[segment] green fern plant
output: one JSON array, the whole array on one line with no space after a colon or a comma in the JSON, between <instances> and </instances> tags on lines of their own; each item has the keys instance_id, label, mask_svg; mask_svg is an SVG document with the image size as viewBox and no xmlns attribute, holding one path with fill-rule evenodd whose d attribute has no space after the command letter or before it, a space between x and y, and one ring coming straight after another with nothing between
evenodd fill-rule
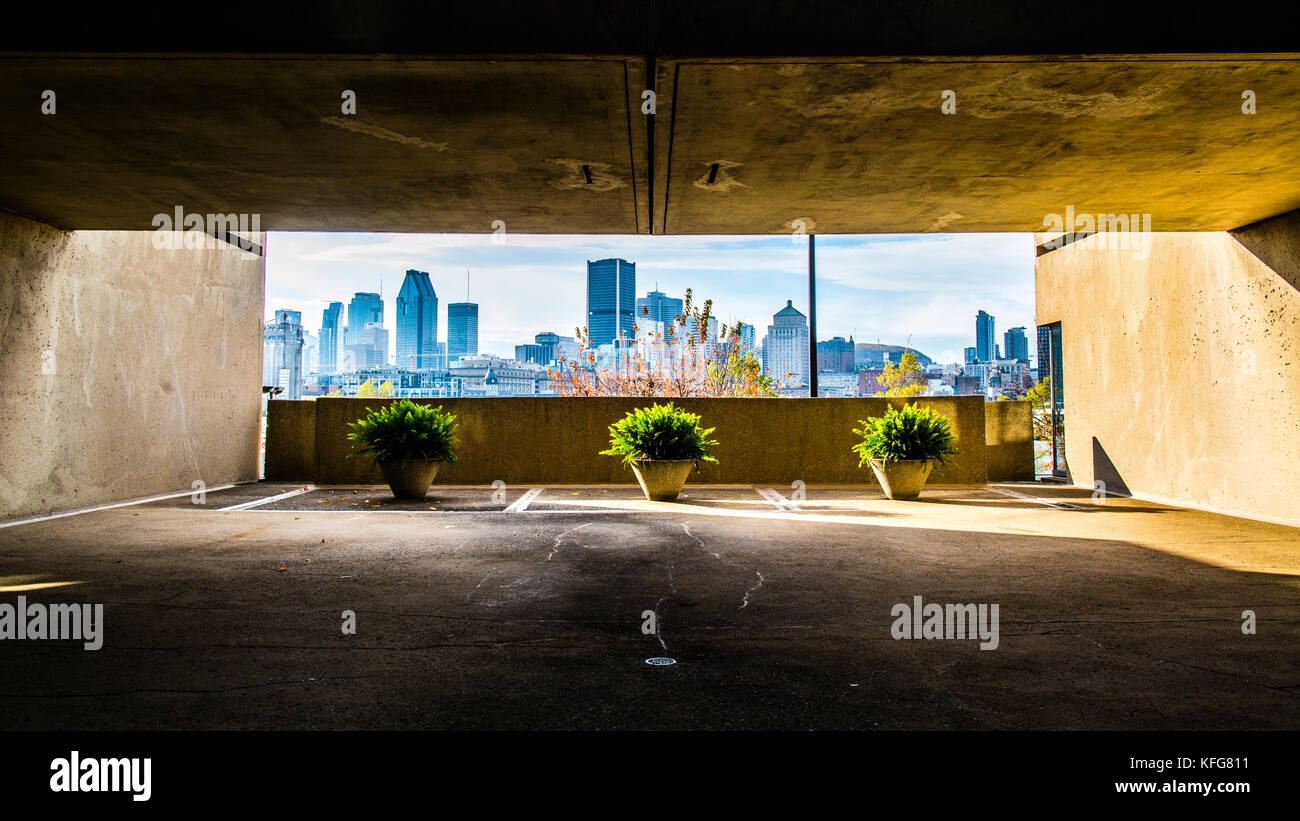
<instances>
[{"instance_id":1,"label":"green fern plant","mask_svg":"<svg viewBox=\"0 0 1300 821\"><path fill-rule=\"evenodd\" d=\"M914 404L905 404L901 410L889 406L883 416L858 421L863 427L852 431L863 439L851 448L860 456L859 467L866 465L872 459L879 459L885 462L908 460L931 460L941 469L952 463L948 457L960 454L955 446L956 438L948 418L928 408L922 408Z\"/></svg>"},{"instance_id":2,"label":"green fern plant","mask_svg":"<svg viewBox=\"0 0 1300 821\"><path fill-rule=\"evenodd\" d=\"M647 460L695 460L698 471L700 461L717 462L708 450L719 443L708 438L715 428L702 429L699 425L700 416L676 408L671 402L665 405L655 404L647 408L635 409L609 427L611 446L600 454L622 457L624 464Z\"/></svg>"},{"instance_id":3,"label":"green fern plant","mask_svg":"<svg viewBox=\"0 0 1300 821\"><path fill-rule=\"evenodd\" d=\"M436 460L455 465L455 434L458 424L457 417L437 407L415 403L408 399L402 399L376 411L366 408L367 416L347 424L354 430L346 438L361 445L352 455L373 455L377 462L406 462L416 460Z\"/></svg>"}]
</instances>

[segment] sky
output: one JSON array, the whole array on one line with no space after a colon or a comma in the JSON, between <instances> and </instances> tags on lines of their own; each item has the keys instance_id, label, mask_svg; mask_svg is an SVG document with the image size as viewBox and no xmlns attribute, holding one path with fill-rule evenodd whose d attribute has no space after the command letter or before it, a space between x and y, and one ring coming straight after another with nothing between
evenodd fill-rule
<instances>
[{"instance_id":1,"label":"sky","mask_svg":"<svg viewBox=\"0 0 1300 821\"><path fill-rule=\"evenodd\" d=\"M318 335L324 310L330 301L349 302L355 291L382 291L385 303L384 326L390 329L390 359L395 345L395 299L407 269L428 271L439 299L439 341L446 342L446 304L466 300L466 271L469 301L479 303L479 351L507 357L542 330L569 336L584 322L586 261L617 257L636 263L637 297L655 288L678 299L691 287L697 303L712 298L714 315L723 323L742 321L756 325L758 340L787 300L807 315L807 246L803 237L779 236L506 235L408 234L276 233L267 238L266 319L282 308L302 311L304 327ZM856 341L907 344L941 363L963 361L963 348L975 345L975 315L982 309L995 316L998 344L1009 327L1024 326L1034 353L1033 239L1031 234L818 235L817 239L818 339L853 335Z\"/></svg>"}]
</instances>

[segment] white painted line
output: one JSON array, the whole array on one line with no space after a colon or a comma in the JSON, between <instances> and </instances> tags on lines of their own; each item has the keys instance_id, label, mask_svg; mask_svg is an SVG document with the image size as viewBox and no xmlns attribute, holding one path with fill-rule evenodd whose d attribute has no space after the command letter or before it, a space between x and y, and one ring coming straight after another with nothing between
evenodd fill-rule
<instances>
[{"instance_id":1,"label":"white painted line","mask_svg":"<svg viewBox=\"0 0 1300 821\"><path fill-rule=\"evenodd\" d=\"M532 488L525 493L518 499L505 508L504 512L520 513L526 511L530 503L546 489L544 488Z\"/></svg>"},{"instance_id":2,"label":"white painted line","mask_svg":"<svg viewBox=\"0 0 1300 821\"><path fill-rule=\"evenodd\" d=\"M1077 510L1082 509L1078 506L1066 503L1060 503L1010 490L989 486L988 490L1007 496L1024 500L1058 509L1069 510Z\"/></svg>"},{"instance_id":3,"label":"white painted line","mask_svg":"<svg viewBox=\"0 0 1300 821\"><path fill-rule=\"evenodd\" d=\"M289 498L309 492L315 489L315 485L309 485L287 492L219 509L219 512L240 511L249 509L272 503L280 500Z\"/></svg>"},{"instance_id":4,"label":"white painted line","mask_svg":"<svg viewBox=\"0 0 1300 821\"><path fill-rule=\"evenodd\" d=\"M779 510L802 512L799 507L774 490L767 488L755 488L756 491Z\"/></svg>"},{"instance_id":5,"label":"white painted line","mask_svg":"<svg viewBox=\"0 0 1300 821\"><path fill-rule=\"evenodd\" d=\"M431 510L409 510L405 509L377 510L370 509L360 510L273 510L255 508L242 511L257 514L280 515L292 514L296 516L309 515L404 515L409 516L424 515L467 516L487 514L495 514L503 512L491 509L449 510L445 509ZM625 514L643 512L635 509L592 509L540 510L530 509L524 512L529 516L546 515L582 515Z\"/></svg>"},{"instance_id":6,"label":"white painted line","mask_svg":"<svg viewBox=\"0 0 1300 821\"><path fill-rule=\"evenodd\" d=\"M191 489L172 493L140 498L117 503L91 507L0 523L0 528L4 528L79 515L175 498L183 496L192 496L201 491ZM206 494L235 487L234 483L219 486L204 488L202 492Z\"/></svg>"}]
</instances>

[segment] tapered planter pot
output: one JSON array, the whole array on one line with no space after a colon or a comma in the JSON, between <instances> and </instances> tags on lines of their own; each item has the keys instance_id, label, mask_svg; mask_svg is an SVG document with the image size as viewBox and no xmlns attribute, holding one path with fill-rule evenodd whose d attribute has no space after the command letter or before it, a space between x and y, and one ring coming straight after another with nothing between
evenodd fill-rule
<instances>
[{"instance_id":1,"label":"tapered planter pot","mask_svg":"<svg viewBox=\"0 0 1300 821\"><path fill-rule=\"evenodd\" d=\"M439 460L410 460L404 462L398 461L390 462L380 461L379 466L395 498L407 500L424 498L443 462Z\"/></svg>"},{"instance_id":2,"label":"tapered planter pot","mask_svg":"<svg viewBox=\"0 0 1300 821\"><path fill-rule=\"evenodd\" d=\"M932 460L910 460L888 461L872 458L870 464L887 497L894 500L914 500L918 498L933 467Z\"/></svg>"},{"instance_id":3,"label":"tapered planter pot","mask_svg":"<svg viewBox=\"0 0 1300 821\"><path fill-rule=\"evenodd\" d=\"M638 460L630 463L633 471L647 499L659 501L675 501L695 463L693 459L685 460Z\"/></svg>"}]
</instances>

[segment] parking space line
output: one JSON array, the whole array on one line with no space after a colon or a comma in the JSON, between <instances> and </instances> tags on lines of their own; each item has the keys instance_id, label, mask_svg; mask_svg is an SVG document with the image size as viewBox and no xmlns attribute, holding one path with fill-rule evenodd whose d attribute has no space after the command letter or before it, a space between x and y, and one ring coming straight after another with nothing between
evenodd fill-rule
<instances>
[{"instance_id":1,"label":"parking space line","mask_svg":"<svg viewBox=\"0 0 1300 821\"><path fill-rule=\"evenodd\" d=\"M1003 495L1028 501L1038 504L1058 509L1069 510L1078 510L1083 509L1078 506L1062 502L1054 502L1050 500L1006 489L989 486L987 489L993 492Z\"/></svg>"},{"instance_id":2,"label":"parking space line","mask_svg":"<svg viewBox=\"0 0 1300 821\"><path fill-rule=\"evenodd\" d=\"M260 499L255 500L218 509L218 512L240 511L258 507L278 501L300 495L314 490L315 486L310 484L303 487L287 492Z\"/></svg>"},{"instance_id":3,"label":"parking space line","mask_svg":"<svg viewBox=\"0 0 1300 821\"><path fill-rule=\"evenodd\" d=\"M802 512L800 508L792 502L774 490L769 488L755 488L756 491L779 510L798 512Z\"/></svg>"},{"instance_id":4,"label":"parking space line","mask_svg":"<svg viewBox=\"0 0 1300 821\"><path fill-rule=\"evenodd\" d=\"M531 502L545 490L545 488L531 488L518 499L505 508L504 512L520 513L526 510Z\"/></svg>"},{"instance_id":5,"label":"parking space line","mask_svg":"<svg viewBox=\"0 0 1300 821\"><path fill-rule=\"evenodd\" d=\"M185 490L177 492L146 497L120 502L67 511L5 522L0 522L0 528L5 528L118 508L172 499L184 496L193 496L200 492L196 490ZM226 484L218 486L204 488L202 493L210 493L235 487L235 484Z\"/></svg>"}]
</instances>

